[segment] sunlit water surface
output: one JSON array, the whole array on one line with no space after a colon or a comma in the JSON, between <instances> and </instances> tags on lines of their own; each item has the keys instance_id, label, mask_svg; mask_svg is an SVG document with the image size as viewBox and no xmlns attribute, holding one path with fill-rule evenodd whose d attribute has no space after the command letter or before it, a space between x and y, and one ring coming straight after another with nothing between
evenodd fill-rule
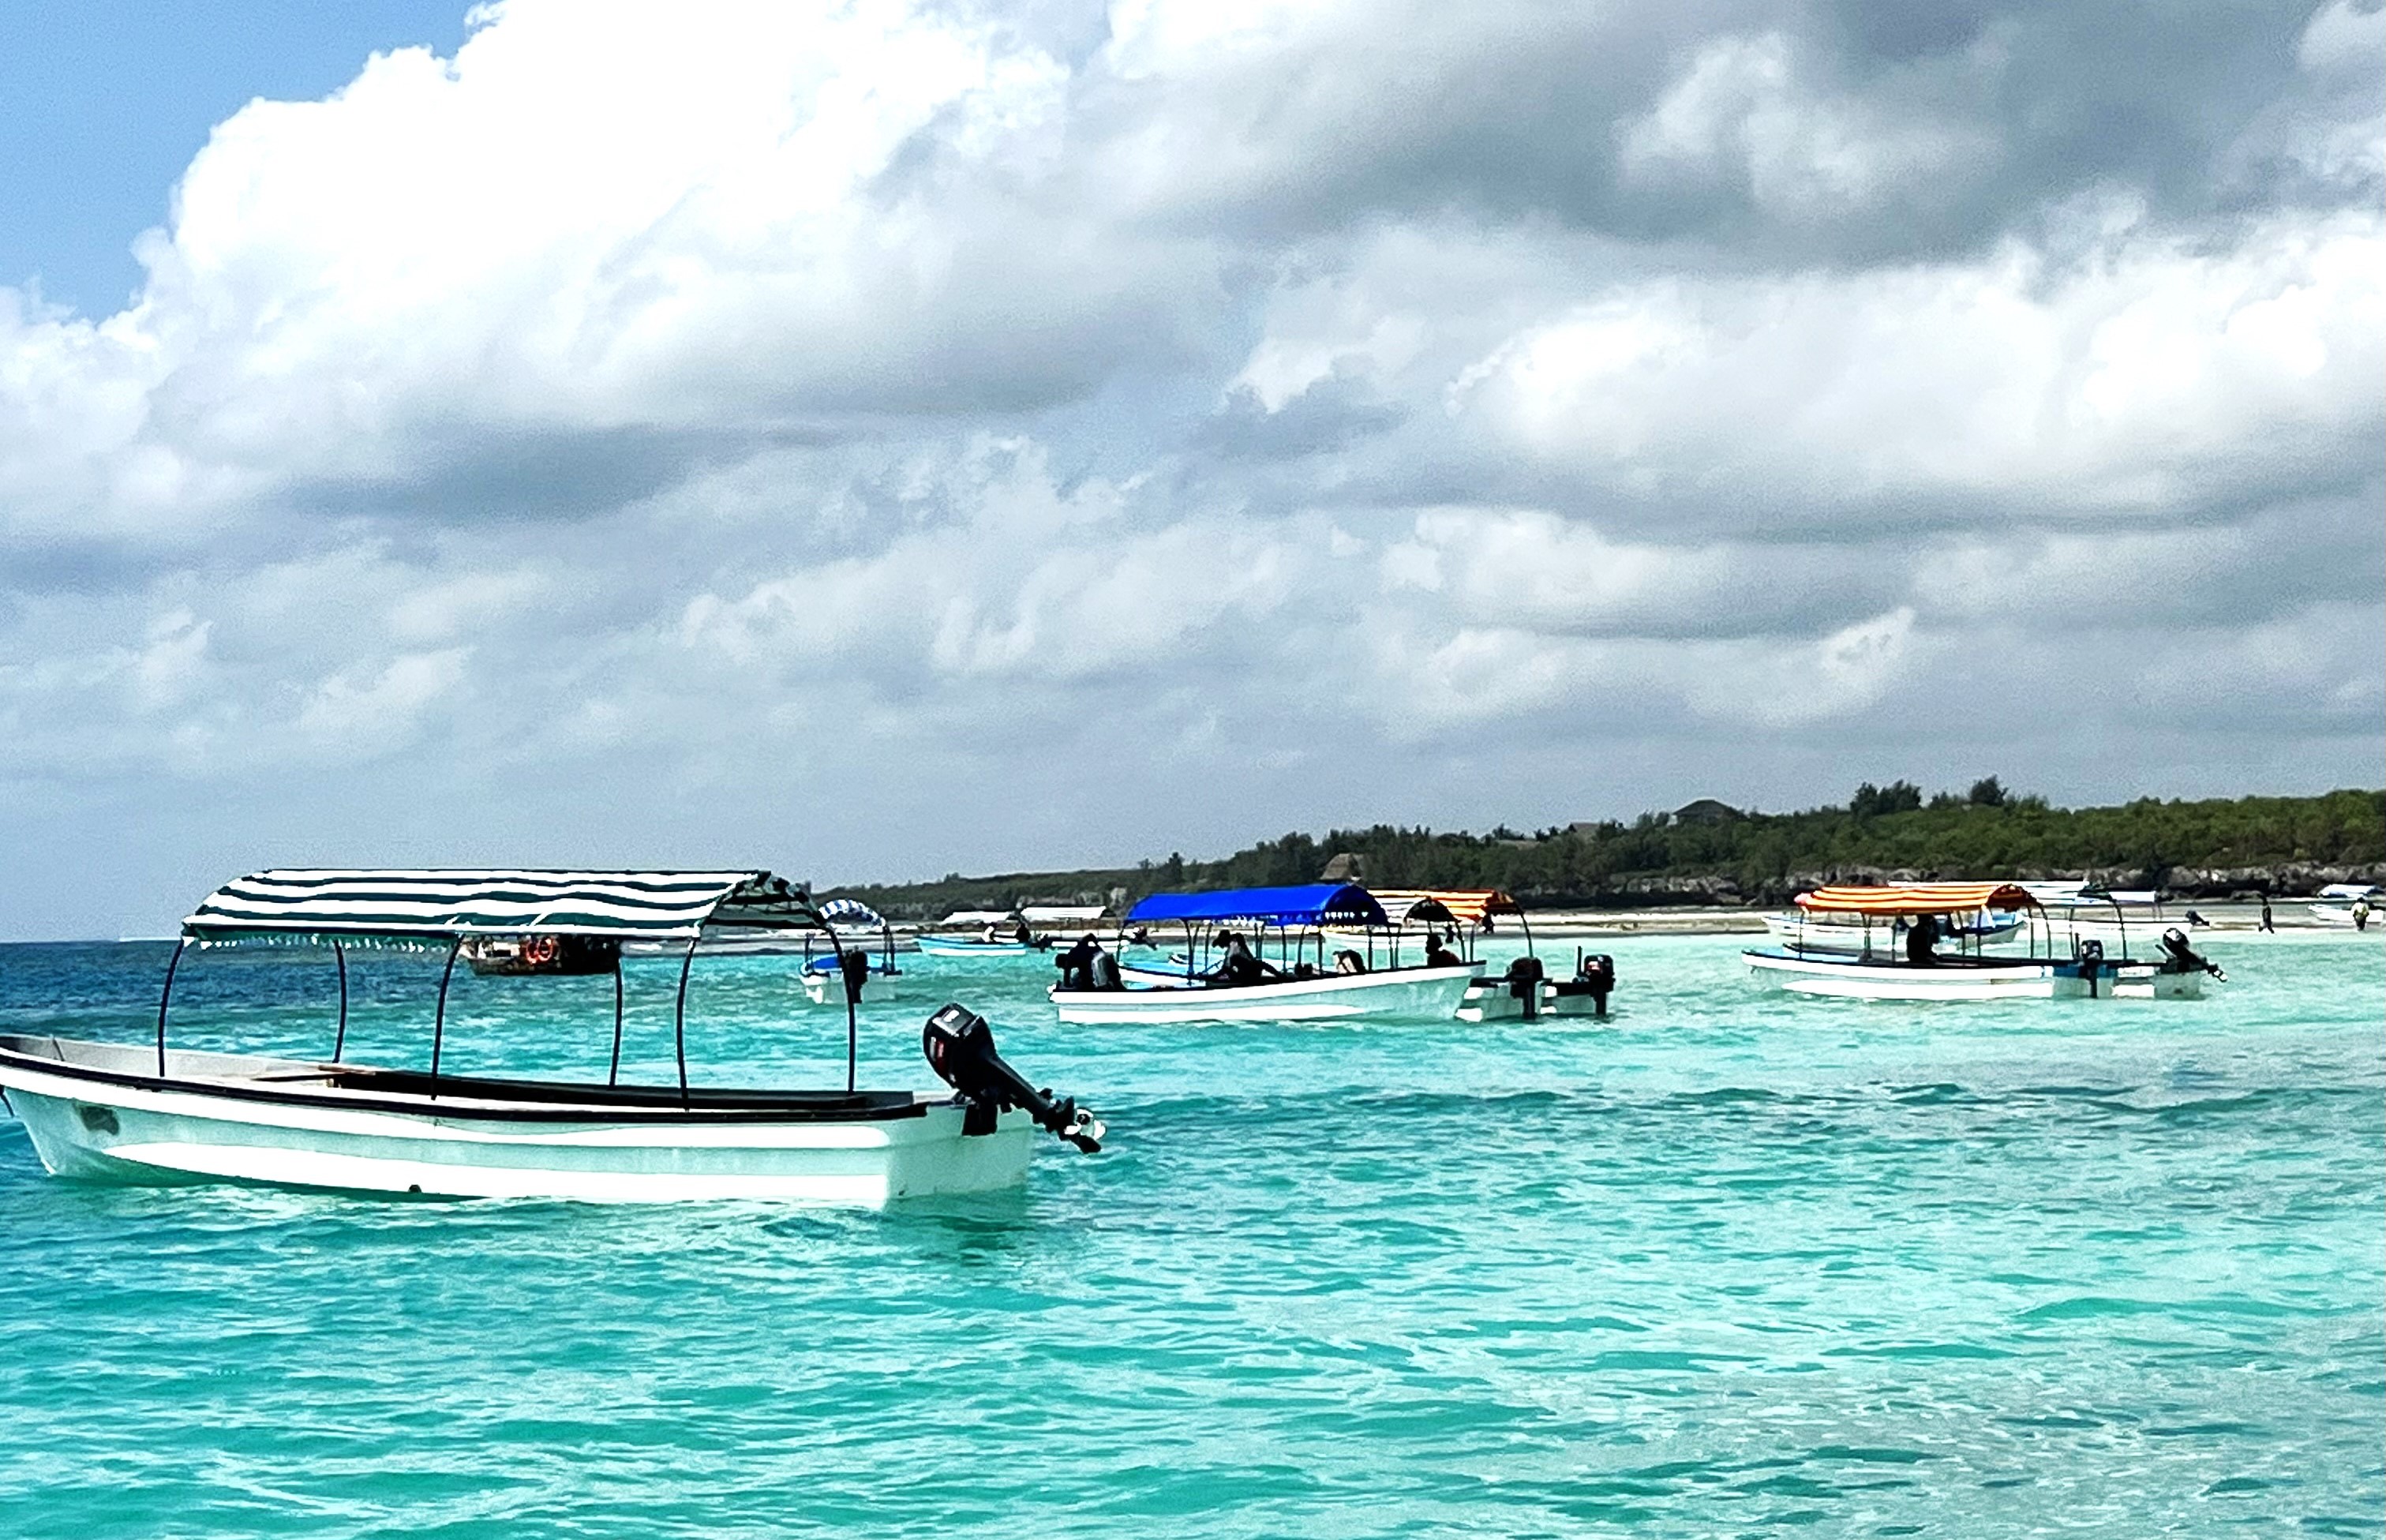
<instances>
[{"instance_id":1,"label":"sunlit water surface","mask_svg":"<svg viewBox=\"0 0 2386 1540\"><path fill-rule=\"evenodd\" d=\"M1013 1062L1109 1118L1111 1147L1091 1158L1049 1145L1023 1194L860 1214L735 1205L615 1208L538 1203L411 1203L227 1188L119 1189L45 1178L16 1124L0 1124L0 1534L17 1536L1008 1534L1041 1536L1826 1534L2378 1534L2385 1525L2386 947L2348 938L2215 942L2234 981L2207 1001L1912 1008L1796 1000L1753 987L1727 938L1612 942L1624 981L1613 1024L1062 1028L1040 995L1049 963L913 960L913 998L863 1013L864 1083L923 1084L918 1020L946 996L986 1011ZM779 963L700 958L689 1007L698 1078L747 1083L842 1077L842 1014L805 1006ZM611 1022L610 982L458 980L446 1056L457 1070L602 1070ZM163 945L0 946L0 1026L139 1041L152 1030ZM177 988L176 1042L324 1055L334 992L325 958L205 955ZM436 958L357 961L352 1058L422 1063ZM627 1056L644 1076L670 1076L672 965L634 962Z\"/></svg>"}]
</instances>

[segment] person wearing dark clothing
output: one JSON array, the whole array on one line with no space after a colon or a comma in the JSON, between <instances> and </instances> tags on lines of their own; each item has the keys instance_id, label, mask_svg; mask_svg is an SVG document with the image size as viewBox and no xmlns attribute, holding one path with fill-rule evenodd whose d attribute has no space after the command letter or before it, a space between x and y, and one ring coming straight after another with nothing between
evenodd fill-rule
<instances>
[{"instance_id":1,"label":"person wearing dark clothing","mask_svg":"<svg viewBox=\"0 0 2386 1540\"><path fill-rule=\"evenodd\" d=\"M2267 933L2275 933L2275 928L2271 904L2268 896L2266 893L2262 898L2258 930Z\"/></svg>"},{"instance_id":2,"label":"person wearing dark clothing","mask_svg":"<svg viewBox=\"0 0 2386 1540\"><path fill-rule=\"evenodd\" d=\"M1214 986L1234 987L1261 983L1281 976L1277 971L1252 955L1243 939L1237 933L1226 932L1220 938L1221 960L1207 977Z\"/></svg>"},{"instance_id":3,"label":"person wearing dark clothing","mask_svg":"<svg viewBox=\"0 0 2386 1540\"><path fill-rule=\"evenodd\" d=\"M1916 918L1906 937L1906 951L1908 965L1918 967L1935 967L1939 961L1935 954L1935 946L1940 935L1940 922L1936 916L1925 914Z\"/></svg>"},{"instance_id":4,"label":"person wearing dark clothing","mask_svg":"<svg viewBox=\"0 0 2386 1540\"><path fill-rule=\"evenodd\" d=\"M1453 930L1446 939L1440 933L1434 933L1428 945L1425 966L1431 968L1463 966L1463 960L1448 944L1456 937Z\"/></svg>"},{"instance_id":5,"label":"person wearing dark clothing","mask_svg":"<svg viewBox=\"0 0 2386 1540\"><path fill-rule=\"evenodd\" d=\"M1066 951L1056 956L1055 964L1061 974L1061 987L1069 990L1089 990L1099 987L1097 977L1098 959L1110 961L1094 936L1086 934Z\"/></svg>"}]
</instances>

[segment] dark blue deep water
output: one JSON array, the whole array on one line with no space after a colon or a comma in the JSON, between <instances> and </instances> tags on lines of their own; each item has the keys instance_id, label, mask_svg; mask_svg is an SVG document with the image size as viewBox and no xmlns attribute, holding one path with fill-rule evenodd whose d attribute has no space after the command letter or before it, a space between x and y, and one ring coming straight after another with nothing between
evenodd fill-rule
<instances>
[{"instance_id":1,"label":"dark blue deep water","mask_svg":"<svg viewBox=\"0 0 2386 1540\"><path fill-rule=\"evenodd\" d=\"M915 999L865 1013L866 1082L924 1084L917 1021L948 995L987 1012L1015 1063L1103 1111L1113 1141L1099 1158L1046 1148L1023 1195L852 1214L742 1206L616 1208L521 1203L404 1203L232 1188L119 1189L46 1178L16 1124L0 1122L0 1536L128 1536L1320 1535L1827 1534L2378 1535L2386 1521L2386 948L2351 937L2215 942L2234 981L2207 1001L1915 1008L1796 1000L1757 990L1723 938L1616 943L1625 1013L1611 1025L1061 1028L1040 997L1044 964L917 961ZM805 1006L780 964L699 960L691 1008L698 1074L725 1082L842 1072L842 1018ZM327 958L301 953L205 955L177 990L176 1042L327 1054L333 985ZM0 946L0 1028L144 1040L166 946ZM603 1068L609 983L460 979L446 1061L458 1070ZM436 963L402 955L358 962L354 1058L421 1063ZM672 964L632 964L630 1055L648 1076L669 1075Z\"/></svg>"}]
</instances>

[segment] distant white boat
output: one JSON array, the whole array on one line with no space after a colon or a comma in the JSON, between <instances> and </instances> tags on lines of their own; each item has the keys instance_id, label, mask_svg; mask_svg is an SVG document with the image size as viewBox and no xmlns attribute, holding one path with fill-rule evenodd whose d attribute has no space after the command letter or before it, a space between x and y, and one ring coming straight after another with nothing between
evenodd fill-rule
<instances>
[{"instance_id":1,"label":"distant white boat","mask_svg":"<svg viewBox=\"0 0 2386 1540\"><path fill-rule=\"evenodd\" d=\"M1388 927L1390 921L1380 905L1358 884L1321 883L1193 894L1152 895L1135 906L1124 923L1138 928L1170 923L1185 927L1186 952L1163 972L1147 965L1120 965L1121 987L1111 989L1060 985L1049 992L1061 1021L1070 1023L1283 1021L1381 1017L1449 1020L1483 965L1338 970L1325 956L1325 926ZM1225 934L1277 937L1277 964L1245 958L1250 977L1243 982L1224 983L1205 954ZM1316 960L1292 958L1296 936L1300 947L1314 946Z\"/></svg>"},{"instance_id":2,"label":"distant white boat","mask_svg":"<svg viewBox=\"0 0 2386 1540\"><path fill-rule=\"evenodd\" d=\"M841 897L825 901L819 906L823 918L848 933L877 931L880 945L875 958L863 945L842 943L819 957L807 957L800 977L805 995L815 1006L851 999L857 1002L884 1002L902 997L907 975L896 961L896 946L891 926L881 915L858 900Z\"/></svg>"},{"instance_id":3,"label":"distant white boat","mask_svg":"<svg viewBox=\"0 0 2386 1540\"><path fill-rule=\"evenodd\" d=\"M1023 956L1050 950L1050 939L1036 935L1026 916L1019 911L958 910L945 917L939 932L921 934L916 945L923 955L945 958L993 958Z\"/></svg>"},{"instance_id":4,"label":"distant white boat","mask_svg":"<svg viewBox=\"0 0 2386 1540\"><path fill-rule=\"evenodd\" d=\"M1884 927L1903 919L1910 927L1898 948L1853 954L1774 948L1746 950L1742 959L1758 978L1791 992L1835 997L1903 1001L1959 1001L2081 997L2192 998L2201 996L2204 979L2219 971L2190 949L2182 933L2169 933L2156 961L2108 955L2095 937L2073 937L2063 953L2034 926L2030 957L1984 952L1976 937L1955 933L1956 952L1940 953L1935 944L1940 920L1980 912L2042 914L2038 899L2020 884L1928 883L1873 887L1824 887L1798 896L1799 908L1812 916L1860 916Z\"/></svg>"},{"instance_id":5,"label":"distant white boat","mask_svg":"<svg viewBox=\"0 0 2386 1540\"><path fill-rule=\"evenodd\" d=\"M2366 930L2376 910L2386 896L2386 890L2371 884L2329 884L2321 889L2317 897L2321 901L2310 903L2306 908L2319 923L2329 926Z\"/></svg>"}]
</instances>

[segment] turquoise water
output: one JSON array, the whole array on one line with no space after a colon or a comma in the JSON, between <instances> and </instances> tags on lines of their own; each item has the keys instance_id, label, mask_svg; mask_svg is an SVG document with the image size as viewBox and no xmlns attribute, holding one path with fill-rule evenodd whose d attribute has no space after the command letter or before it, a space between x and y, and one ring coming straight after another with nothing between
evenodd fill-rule
<instances>
[{"instance_id":1,"label":"turquoise water","mask_svg":"<svg viewBox=\"0 0 2386 1540\"><path fill-rule=\"evenodd\" d=\"M1012 1534L1022 1535L2112 1534L2378 1534L2386 1525L2386 947L2350 938L2214 943L2234 982L2211 1000L1921 1008L1803 1001L1755 990L1724 938L1616 942L1623 1015L1611 1024L1061 1028L1039 997L1044 963L919 960L920 998L864 1014L865 1081L924 1084L917 1022L948 995L989 1014L1012 1061L1108 1118L1111 1147L1090 1158L1048 1144L1023 1195L852 1214L730 1206L615 1209L530 1203L400 1203L229 1188L125 1190L47 1179L14 1123L0 1123L0 1534L14 1536ZM446 1062L458 1070L603 1067L610 983L459 979ZM177 986L175 1041L326 1053L333 978L320 958L208 955ZM690 1045L702 1079L740 1080L796 1058L842 1070L842 1014L805 1007L773 964L698 961ZM165 947L0 946L0 1026L143 1040ZM435 964L403 956L357 964L352 1058L421 1063ZM671 964L633 964L630 1058L669 1074Z\"/></svg>"}]
</instances>

